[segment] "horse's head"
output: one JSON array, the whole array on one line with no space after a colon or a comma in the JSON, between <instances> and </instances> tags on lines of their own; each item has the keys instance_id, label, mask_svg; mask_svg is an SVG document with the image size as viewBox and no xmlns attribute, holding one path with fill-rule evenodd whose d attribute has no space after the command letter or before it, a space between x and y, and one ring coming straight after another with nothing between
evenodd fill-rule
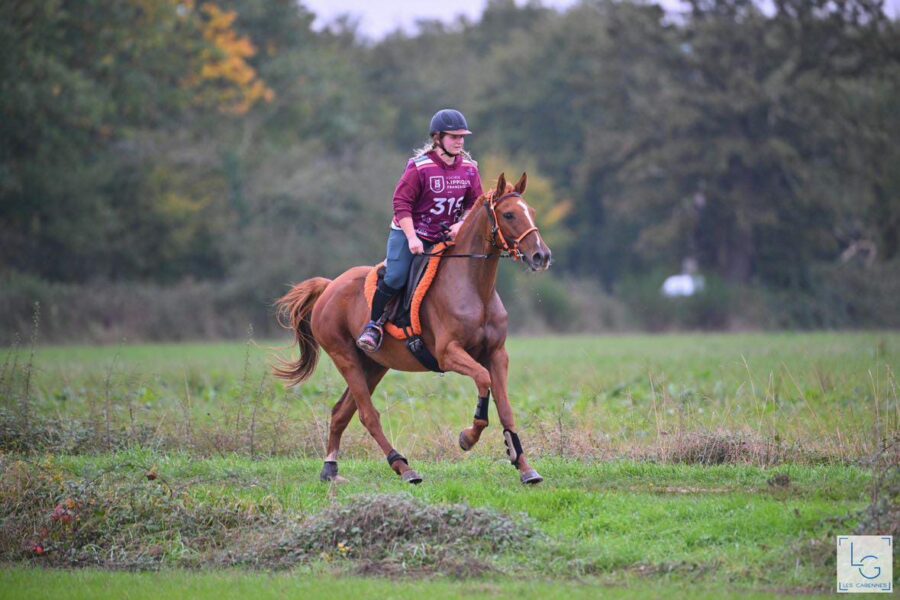
<instances>
[{"instance_id":1,"label":"horse's head","mask_svg":"<svg viewBox=\"0 0 900 600\"><path fill-rule=\"evenodd\" d=\"M527 176L524 172L519 181L513 186L507 183L504 174L500 174L496 189L489 192L485 203L492 229L492 243L499 248L508 252L516 259L521 258L533 271L549 269L551 261L551 251L542 238L535 222L535 210L528 205L523 196L527 182Z\"/></svg>"}]
</instances>

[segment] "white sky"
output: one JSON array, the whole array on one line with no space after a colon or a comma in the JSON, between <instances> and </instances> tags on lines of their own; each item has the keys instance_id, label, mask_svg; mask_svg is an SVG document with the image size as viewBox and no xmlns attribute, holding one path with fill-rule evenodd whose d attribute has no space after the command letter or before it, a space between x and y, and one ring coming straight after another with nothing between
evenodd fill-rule
<instances>
[{"instance_id":1,"label":"white sky","mask_svg":"<svg viewBox=\"0 0 900 600\"><path fill-rule=\"evenodd\" d=\"M416 21L420 19L435 19L453 23L459 15L464 15L472 21L476 21L480 18L487 0L451 0L447 2L431 2L415 0L301 0L301 3L311 10L317 17L313 27L320 30L341 14L349 14L359 19L359 30L364 36L378 40L399 27L410 33L414 32ZM542 5L550 7L564 8L575 4L577 0L543 0ZM519 4L523 4L522 0L517 0Z\"/></svg>"},{"instance_id":2,"label":"white sky","mask_svg":"<svg viewBox=\"0 0 900 600\"><path fill-rule=\"evenodd\" d=\"M447 22L455 21L459 15L466 15L472 22L479 19L487 0L451 0L447 2L430 2L418 0L301 0L301 3L317 15L314 27L320 30L341 14L349 14L358 19L360 33L371 39L377 40L400 27L408 32L413 33L417 19L438 19ZM543 0L542 5L562 9L575 4L577 0ZM900 0L886 0L885 4L888 14L895 18L900 12ZM681 4L679 0L661 0L660 4L677 9ZM517 0L518 4L523 4L523 0Z\"/></svg>"}]
</instances>

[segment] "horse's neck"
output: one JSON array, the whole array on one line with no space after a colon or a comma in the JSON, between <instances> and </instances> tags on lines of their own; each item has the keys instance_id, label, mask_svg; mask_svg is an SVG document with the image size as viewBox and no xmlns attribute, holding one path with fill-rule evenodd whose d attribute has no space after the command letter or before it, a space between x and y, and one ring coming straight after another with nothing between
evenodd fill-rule
<instances>
[{"instance_id":1,"label":"horse's neck","mask_svg":"<svg viewBox=\"0 0 900 600\"><path fill-rule=\"evenodd\" d=\"M462 258L447 260L444 265L445 276L454 281L455 285L464 285L468 282L486 305L494 291L499 263L499 251L490 241L490 227L488 215L480 198L475 204L456 237L455 245L447 254L466 254L487 255L489 258Z\"/></svg>"}]
</instances>

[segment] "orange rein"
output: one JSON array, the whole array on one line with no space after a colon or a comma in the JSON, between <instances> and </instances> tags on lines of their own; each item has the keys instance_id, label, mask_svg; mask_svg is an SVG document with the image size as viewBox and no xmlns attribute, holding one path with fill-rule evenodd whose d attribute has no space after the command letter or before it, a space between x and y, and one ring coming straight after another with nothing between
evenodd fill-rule
<instances>
[{"instance_id":1,"label":"orange rein","mask_svg":"<svg viewBox=\"0 0 900 600\"><path fill-rule=\"evenodd\" d=\"M523 197L517 192L513 192L506 194L495 200L495 190L491 190L485 195L486 201L485 205L492 222L492 244L512 257L514 261L518 261L521 257L521 253L518 248L520 242L530 233L539 231L535 225L524 232L509 245L499 226L499 222L496 212L497 204L506 198L515 197Z\"/></svg>"}]
</instances>

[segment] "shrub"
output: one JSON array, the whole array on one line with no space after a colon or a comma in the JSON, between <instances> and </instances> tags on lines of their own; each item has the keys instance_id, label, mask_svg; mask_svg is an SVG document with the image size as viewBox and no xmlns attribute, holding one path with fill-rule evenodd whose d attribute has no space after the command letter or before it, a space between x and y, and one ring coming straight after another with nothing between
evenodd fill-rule
<instances>
[{"instance_id":1,"label":"shrub","mask_svg":"<svg viewBox=\"0 0 900 600\"><path fill-rule=\"evenodd\" d=\"M706 276L705 281L705 288L694 296L681 298L670 298L662 295L661 287L667 275L664 271L656 271L643 275L638 275L626 278L618 288L618 295L628 308L641 326L652 331L658 331L668 329L721 329L728 325L731 309L732 290L722 280L714 276Z\"/></svg>"}]
</instances>

